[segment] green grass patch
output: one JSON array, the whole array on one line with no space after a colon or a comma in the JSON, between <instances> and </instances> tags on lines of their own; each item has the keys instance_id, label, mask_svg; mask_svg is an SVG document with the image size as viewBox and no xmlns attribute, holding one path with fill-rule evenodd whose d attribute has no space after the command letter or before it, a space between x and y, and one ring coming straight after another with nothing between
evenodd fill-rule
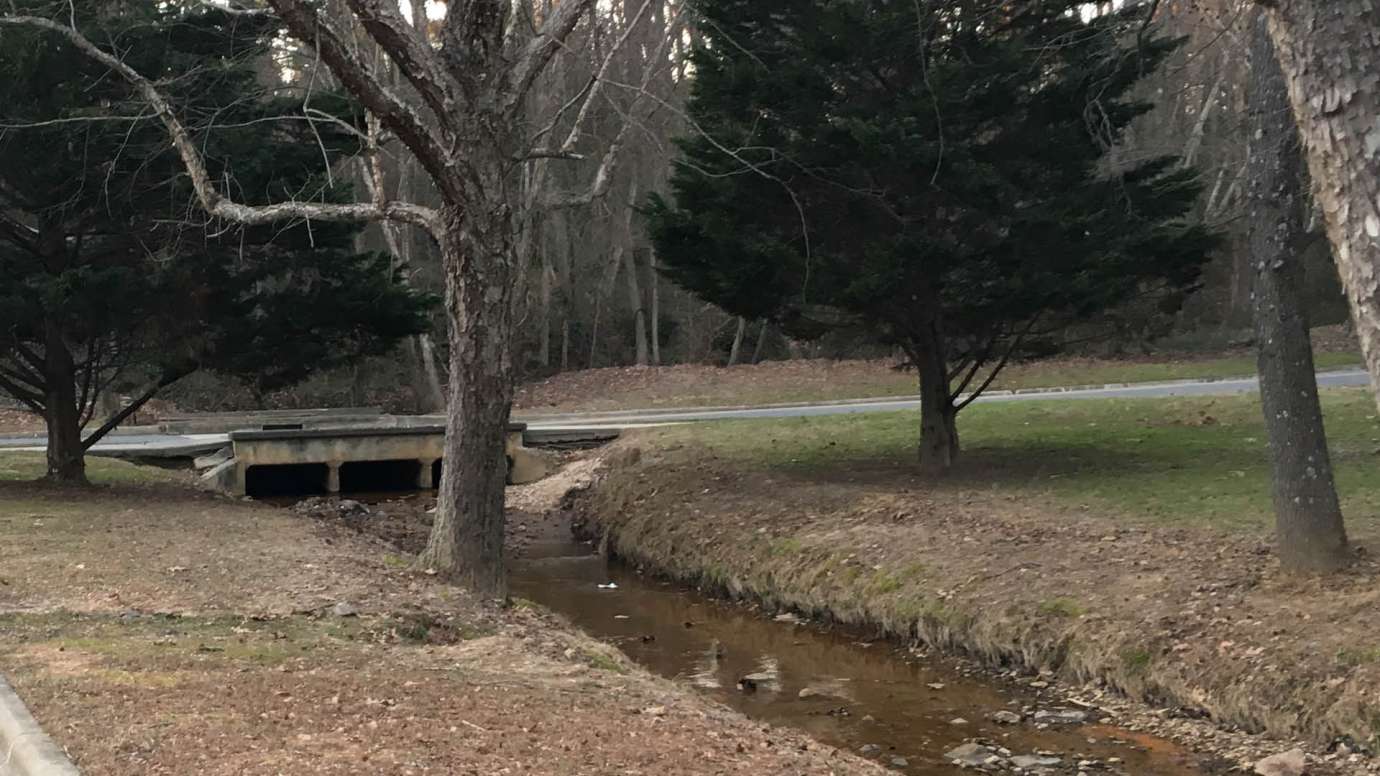
<instances>
[{"instance_id":1,"label":"green grass patch","mask_svg":"<svg viewBox=\"0 0 1380 776\"><path fill-rule=\"evenodd\" d=\"M1339 650L1336 655L1338 662L1344 665L1353 667L1363 665L1372 664L1380 662L1380 647L1347 647Z\"/></svg>"},{"instance_id":2,"label":"green grass patch","mask_svg":"<svg viewBox=\"0 0 1380 776\"><path fill-rule=\"evenodd\" d=\"M1056 598L1043 601L1038 605L1038 612L1042 615L1050 617L1059 617L1074 618L1082 615L1087 611L1084 607L1072 599L1066 598Z\"/></svg>"},{"instance_id":3,"label":"green grass patch","mask_svg":"<svg viewBox=\"0 0 1380 776\"><path fill-rule=\"evenodd\" d=\"M186 473L151 466L143 466L116 459L88 455L86 462L88 480L95 485L148 485L173 483L186 484ZM32 481L42 478L46 472L46 460L44 454L36 452L0 452L0 482L11 481Z\"/></svg>"},{"instance_id":4,"label":"green grass patch","mask_svg":"<svg viewBox=\"0 0 1380 776\"><path fill-rule=\"evenodd\" d=\"M1221 397L1079 400L974 404L959 417L959 429L964 448L958 468L948 478L927 487L991 490L1000 493L1049 498L1066 505L1156 522L1180 522L1252 531L1268 528L1272 520L1266 435L1256 395ZM913 474L919 427L918 412L904 412L725 422L671 427L643 432L659 443L699 445L718 457L740 465L816 480L895 482ZM1374 475L1380 460L1380 426L1371 394L1358 388L1324 391L1323 404L1339 493L1354 533L1380 532L1380 478Z\"/></svg>"},{"instance_id":5,"label":"green grass patch","mask_svg":"<svg viewBox=\"0 0 1380 776\"><path fill-rule=\"evenodd\" d=\"M1123 666L1130 674L1141 674L1148 670L1153 660L1152 654L1144 648L1128 647L1120 650L1120 656Z\"/></svg>"}]
</instances>

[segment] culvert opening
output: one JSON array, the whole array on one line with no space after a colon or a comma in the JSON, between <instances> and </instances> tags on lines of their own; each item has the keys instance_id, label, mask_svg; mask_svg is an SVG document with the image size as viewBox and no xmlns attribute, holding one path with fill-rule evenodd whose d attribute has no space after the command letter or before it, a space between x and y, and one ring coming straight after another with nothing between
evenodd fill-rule
<instances>
[{"instance_id":1,"label":"culvert opening","mask_svg":"<svg viewBox=\"0 0 1380 776\"><path fill-rule=\"evenodd\" d=\"M342 493L401 491L416 490L422 463L414 460L392 460L390 461L373 461L349 462L342 464L340 471L340 485Z\"/></svg>"},{"instance_id":2,"label":"culvert opening","mask_svg":"<svg viewBox=\"0 0 1380 776\"><path fill-rule=\"evenodd\" d=\"M432 463L432 483L433 489L438 489L441 481L443 461L442 459L438 459Z\"/></svg>"},{"instance_id":3,"label":"culvert opening","mask_svg":"<svg viewBox=\"0 0 1380 776\"><path fill-rule=\"evenodd\" d=\"M257 498L302 495L318 495L327 493L328 467L324 464L287 464L283 465L262 465L249 467L246 473L246 495Z\"/></svg>"}]
</instances>

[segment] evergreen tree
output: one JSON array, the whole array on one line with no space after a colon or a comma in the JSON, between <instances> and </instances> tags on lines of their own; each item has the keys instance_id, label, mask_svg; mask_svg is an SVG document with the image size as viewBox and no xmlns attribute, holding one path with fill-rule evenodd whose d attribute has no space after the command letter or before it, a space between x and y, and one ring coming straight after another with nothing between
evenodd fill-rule
<instances>
[{"instance_id":1,"label":"evergreen tree","mask_svg":"<svg viewBox=\"0 0 1380 776\"><path fill-rule=\"evenodd\" d=\"M397 284L390 257L355 252L356 226L315 223L247 227L205 221L164 127L127 82L48 35L9 28L0 49L0 388L47 418L49 477L69 481L84 481L84 451L167 385L201 368L252 380L260 390L290 384L317 370L385 351L399 338L424 330L433 300ZM75 24L118 49L133 66L159 80L184 122L194 127L213 172L250 203L345 196L344 186L327 187L328 164L358 149L354 133L331 123L313 124L283 117L300 112L304 97L281 84L270 55L274 26L269 19L133 1L74 5ZM115 415L88 429L103 390L137 381L146 384ZM308 99L336 115L357 116L341 98L316 90Z\"/></svg>"},{"instance_id":2,"label":"evergreen tree","mask_svg":"<svg viewBox=\"0 0 1380 776\"><path fill-rule=\"evenodd\" d=\"M1021 348L1056 344L1059 331L1131 299L1154 293L1173 299L1192 289L1214 240L1204 229L1183 220L1199 190L1193 174L1169 157L1117 164L1107 154L1131 120L1148 109L1130 90L1175 44L1136 34L1139 21L1125 14L1083 23L1074 0L781 0L697 0L703 46L697 51L689 113L694 133L685 139L672 178L673 199L652 198L648 212L653 240L672 280L738 316L772 319L799 336L856 326L904 351L918 371L922 406L921 463L931 473L948 469L959 452L955 416Z\"/></svg>"}]
</instances>

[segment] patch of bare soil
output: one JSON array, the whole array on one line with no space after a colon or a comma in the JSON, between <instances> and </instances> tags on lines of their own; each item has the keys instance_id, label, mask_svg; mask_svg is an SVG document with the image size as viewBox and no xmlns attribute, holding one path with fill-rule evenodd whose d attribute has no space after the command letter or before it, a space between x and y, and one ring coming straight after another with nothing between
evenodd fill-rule
<instances>
[{"instance_id":1,"label":"patch of bare soil","mask_svg":"<svg viewBox=\"0 0 1380 776\"><path fill-rule=\"evenodd\" d=\"M764 727L632 666L615 649L578 634L550 615L480 602L435 577L410 571L389 544L334 517L313 520L276 508L189 493L173 487L72 490L0 483L0 667L55 739L88 774L446 773L641 774L882 773L876 766L794 734Z\"/></svg>"},{"instance_id":2,"label":"patch of bare soil","mask_svg":"<svg viewBox=\"0 0 1380 776\"><path fill-rule=\"evenodd\" d=\"M24 410L0 408L0 434L8 434L31 433L42 431L44 427L43 419L38 415Z\"/></svg>"},{"instance_id":3,"label":"patch of bare soil","mask_svg":"<svg viewBox=\"0 0 1380 776\"><path fill-rule=\"evenodd\" d=\"M587 531L622 557L675 578L817 617L880 628L899 639L977 657L990 665L1013 669L1038 687L1057 677L1049 692L1068 693L1126 715L1127 723L1205 744L1246 764L1305 740L1318 760L1347 773L1380 772L1364 752L1375 746L1380 729L1380 565L1363 549L1350 572L1322 579L1302 579L1282 574L1267 537L1243 537L1183 528L1134 527L1108 516L1008 498L960 484L932 485L903 470L841 473L825 482L774 472L735 468L689 447L639 450L634 436L618 443L606 454L613 463L578 505ZM1277 740L1222 737L1224 729L1267 734ZM1118 696L1152 704L1147 716Z\"/></svg>"},{"instance_id":4,"label":"patch of bare soil","mask_svg":"<svg viewBox=\"0 0 1380 776\"><path fill-rule=\"evenodd\" d=\"M820 359L770 362L729 367L694 364L654 367L616 367L568 372L518 387L515 402L516 410L531 412L584 411L608 411L621 409L743 404L906 393L914 389L914 376L892 369L896 362L888 360L833 361Z\"/></svg>"}]
</instances>

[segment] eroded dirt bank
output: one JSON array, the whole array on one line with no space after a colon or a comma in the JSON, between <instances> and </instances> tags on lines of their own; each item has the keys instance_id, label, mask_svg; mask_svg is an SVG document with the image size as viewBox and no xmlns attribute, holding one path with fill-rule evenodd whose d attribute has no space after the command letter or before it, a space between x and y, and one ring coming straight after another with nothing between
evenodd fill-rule
<instances>
[{"instance_id":1,"label":"eroded dirt bank","mask_svg":"<svg viewBox=\"0 0 1380 776\"><path fill-rule=\"evenodd\" d=\"M1380 729L1380 652L1373 635L1380 629L1380 567L1364 554L1351 572L1324 580L1299 580L1281 573L1266 540L1192 529L1145 526L974 490L936 489L897 471L842 471L822 480L723 461L691 443L659 449L634 435L604 453L605 465L593 486L573 499L586 531L602 540L609 552L671 578L811 616L876 628L898 639L970 655L1044 692L1095 703L1126 723L1230 756L1250 771L1257 760L1303 742L1312 750L1309 773L1374 773L1380 770L1366 754Z\"/></svg>"}]
</instances>

